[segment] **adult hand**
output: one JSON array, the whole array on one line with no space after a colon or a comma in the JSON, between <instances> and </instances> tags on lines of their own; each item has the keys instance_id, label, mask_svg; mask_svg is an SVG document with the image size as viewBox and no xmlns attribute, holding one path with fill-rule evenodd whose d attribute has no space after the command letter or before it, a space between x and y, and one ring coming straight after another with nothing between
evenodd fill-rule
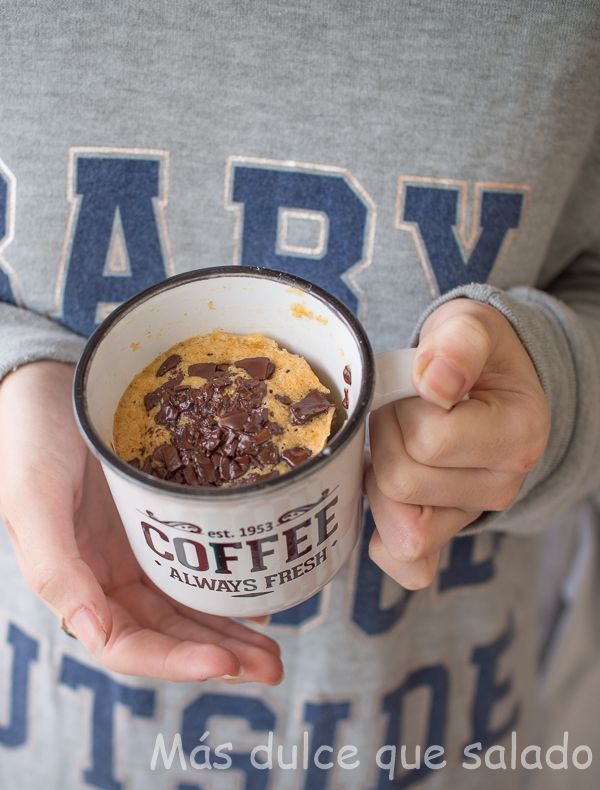
<instances>
[{"instance_id":1,"label":"adult hand","mask_svg":"<svg viewBox=\"0 0 600 790\"><path fill-rule=\"evenodd\" d=\"M73 366L43 360L25 366L10 374L0 386L0 508L26 582L104 666L117 672L178 681L199 681L215 677L228 682L256 681L275 685L282 677L282 667L276 642L230 619L200 613L178 604L160 592L146 579L133 555L98 461L88 452L76 425L71 398Z\"/></svg>"},{"instance_id":2,"label":"adult hand","mask_svg":"<svg viewBox=\"0 0 600 790\"><path fill-rule=\"evenodd\" d=\"M365 483L377 528L370 543L370 557L389 575L409 590L427 587L435 577L441 546L485 511L504 511L515 499L526 473L533 468L545 448L550 428L550 414L544 393L530 357L507 319L493 307L466 299L457 299L440 306L424 323L412 368L412 383L421 397L402 400L385 406L370 415L372 467L367 470ZM469 392L468 401L460 400Z\"/></svg>"}]
</instances>

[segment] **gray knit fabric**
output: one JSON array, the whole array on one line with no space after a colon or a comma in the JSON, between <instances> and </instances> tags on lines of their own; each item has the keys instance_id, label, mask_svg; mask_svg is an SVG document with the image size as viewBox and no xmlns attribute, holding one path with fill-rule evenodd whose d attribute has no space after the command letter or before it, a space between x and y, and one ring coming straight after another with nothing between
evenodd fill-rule
<instances>
[{"instance_id":1,"label":"gray knit fabric","mask_svg":"<svg viewBox=\"0 0 600 790\"><path fill-rule=\"evenodd\" d=\"M382 0L377 2L164 0L5 0L0 7L0 376L37 358L75 362L87 336L114 306L153 282L190 269L235 264L271 266L311 280L336 295L363 321L376 353L408 345L430 310L459 295L491 304L510 320L533 361L551 407L552 425L548 447L507 512L486 515L444 549L432 588L411 594L383 575L368 557L367 541L374 522L367 511L362 538L351 561L324 591L303 607L276 615L265 630L281 644L287 679L276 688L205 683L176 684L109 673L59 628L56 617L27 589L5 531L0 533L0 788L10 790L329 790L381 790L409 786L426 790L518 790L531 770L463 769L465 745L503 746L508 767L513 731L521 748L539 742L537 577L540 563L539 536L553 519L561 553L545 588L547 621L563 606L559 593L582 509L562 512L600 487L600 52L599 0ZM375 760L379 748L404 745L411 763L415 746L443 745L445 767L397 770L393 783ZM231 741L236 764L226 771L193 769L189 755L206 732L210 747ZM252 747L266 743L270 730L289 764L294 744L301 747L298 769L259 770L249 763ZM162 732L169 751L177 732L182 735L186 766L149 768L157 737ZM355 744L360 765L349 771L337 762L338 749ZM330 770L316 767L312 755L322 745L335 749ZM305 732L311 751L307 769L300 764ZM570 766L564 777L594 778ZM552 643L552 621L544 628L543 644Z\"/></svg>"}]
</instances>

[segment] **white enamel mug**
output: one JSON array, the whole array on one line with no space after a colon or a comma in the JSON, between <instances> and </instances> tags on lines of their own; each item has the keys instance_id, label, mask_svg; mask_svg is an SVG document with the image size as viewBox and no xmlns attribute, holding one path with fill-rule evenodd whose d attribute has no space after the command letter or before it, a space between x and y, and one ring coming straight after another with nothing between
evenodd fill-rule
<instances>
[{"instance_id":1,"label":"white enamel mug","mask_svg":"<svg viewBox=\"0 0 600 790\"><path fill-rule=\"evenodd\" d=\"M135 556L146 575L170 597L194 609L218 615L241 617L268 615L303 602L325 586L348 559L359 535L362 513L363 457L366 413L389 402L416 394L409 378L414 349L403 349L374 355L363 328L348 308L321 288L291 275L267 269L229 266L189 272L160 282L122 304L103 322L89 340L76 371L73 399L80 428L92 452L99 458ZM151 477L121 460L112 450L113 419L119 400L134 376L172 345L193 336L209 334L213 329L235 334L261 333L292 353L304 356L322 383L329 388L343 420L323 451L280 477L235 489L184 486Z\"/></svg>"}]
</instances>

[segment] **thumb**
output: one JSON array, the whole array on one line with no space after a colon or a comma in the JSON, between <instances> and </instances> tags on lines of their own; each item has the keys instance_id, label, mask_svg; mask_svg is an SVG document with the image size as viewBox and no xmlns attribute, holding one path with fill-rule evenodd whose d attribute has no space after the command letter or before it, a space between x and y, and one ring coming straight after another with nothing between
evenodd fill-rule
<instances>
[{"instance_id":1,"label":"thumb","mask_svg":"<svg viewBox=\"0 0 600 790\"><path fill-rule=\"evenodd\" d=\"M470 391L480 375L490 355L492 347L492 337L486 319L489 306L463 299L458 299L441 306L429 317L424 325L412 368L412 382L419 395L428 401L448 410L457 403Z\"/></svg>"}]
</instances>

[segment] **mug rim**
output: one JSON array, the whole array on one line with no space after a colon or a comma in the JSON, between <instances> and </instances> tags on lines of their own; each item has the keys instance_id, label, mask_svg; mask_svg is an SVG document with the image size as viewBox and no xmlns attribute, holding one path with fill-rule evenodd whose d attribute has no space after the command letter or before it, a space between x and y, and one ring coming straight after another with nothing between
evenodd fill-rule
<instances>
[{"instance_id":1,"label":"mug rim","mask_svg":"<svg viewBox=\"0 0 600 790\"><path fill-rule=\"evenodd\" d=\"M355 315L341 300L311 282L292 274L262 267L230 265L192 270L170 277L139 292L114 309L89 338L76 368L73 389L74 410L81 432L93 453L119 475L146 488L186 500L211 501L252 497L274 491L315 473L339 454L359 430L367 414L374 387L374 355L364 328ZM124 461L100 438L93 425L88 408L86 388L90 368L99 346L115 325L143 303L160 294L196 281L224 277L246 277L279 281L315 297L334 311L354 336L362 361L363 371L356 407L344 424L322 451L299 466L271 480L227 488L220 487L184 486L147 475Z\"/></svg>"}]
</instances>

